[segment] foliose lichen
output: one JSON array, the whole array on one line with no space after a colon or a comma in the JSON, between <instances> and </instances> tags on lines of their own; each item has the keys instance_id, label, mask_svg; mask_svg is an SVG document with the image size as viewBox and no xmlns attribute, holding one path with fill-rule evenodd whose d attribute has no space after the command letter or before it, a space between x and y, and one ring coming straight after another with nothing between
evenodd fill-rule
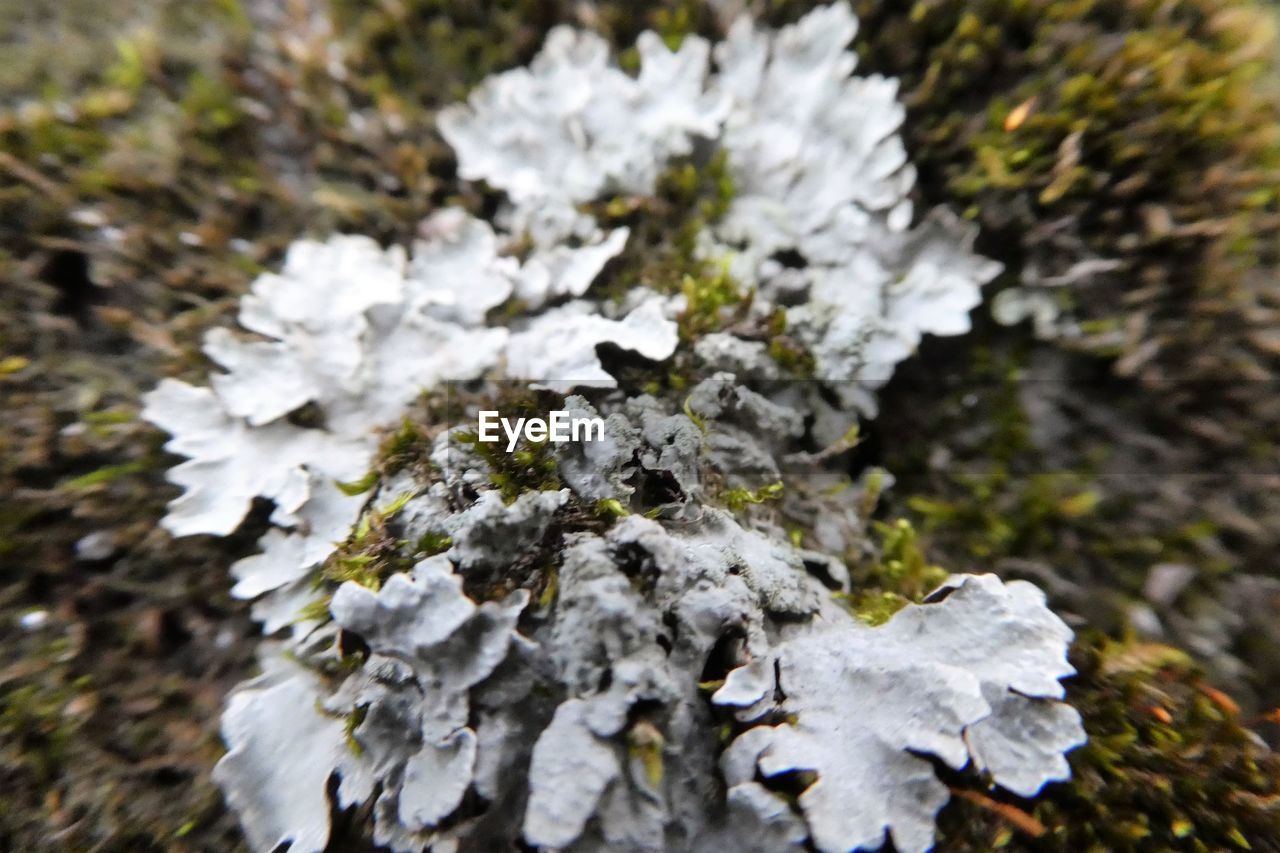
<instances>
[{"instance_id":1,"label":"foliose lichen","mask_svg":"<svg viewBox=\"0 0 1280 853\"><path fill-rule=\"evenodd\" d=\"M653 33L639 37L637 77L612 64L606 43L589 33L557 28L529 67L497 74L440 119L464 175L506 192L493 224L452 208L434 214L411 253L349 236L295 246L281 275L262 276L242 303L239 324L264 340L212 331L205 350L222 369L205 389L169 379L148 398L146 416L174 434L169 449L191 458L171 475L185 490L165 522L176 533L229 533L259 496L276 504L262 551L232 569L268 633L290 630L262 646L264 674L234 694L222 727L230 750L215 773L256 849L321 850L330 839L330 809L371 803L373 842L398 850L523 843L549 848L699 849L868 848L928 849L947 792L932 763L974 770L1022 796L1068 774L1063 754L1085 739L1077 713L1062 702L1069 631L1031 585L964 574L874 628L851 609L849 564L869 551L865 525L884 477L850 485L836 465L859 418L875 411L874 391L927 334L959 334L998 266L971 253L972 232L941 211L914 226L894 82L852 76L855 17L838 3L774 34L741 19L717 47L691 34L674 49ZM673 157L706 166L717 158L734 191L693 236L692 258L719 271L674 293L643 280L617 293L630 226L602 227L591 206L653 195ZM535 390L541 402L606 420L604 440L557 445L525 441L507 461L472 430L478 410L501 397L482 378ZM782 327L813 370L798 383L769 349ZM674 358L697 369L679 383L635 382ZM421 392L449 398L415 423Z\"/></svg>"}]
</instances>

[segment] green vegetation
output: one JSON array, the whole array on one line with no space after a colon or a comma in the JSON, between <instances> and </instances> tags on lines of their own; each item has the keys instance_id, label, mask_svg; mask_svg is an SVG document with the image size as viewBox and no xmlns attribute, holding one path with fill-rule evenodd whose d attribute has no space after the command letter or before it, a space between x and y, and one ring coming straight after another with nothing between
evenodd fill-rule
<instances>
[{"instance_id":1,"label":"green vegetation","mask_svg":"<svg viewBox=\"0 0 1280 853\"><path fill-rule=\"evenodd\" d=\"M1065 579L1106 578L1106 590L1085 604L1092 620L1113 629L1123 624L1126 597L1139 594L1149 569L1157 563L1178 563L1194 568L1198 590L1212 589L1212 581L1237 567L1250 566L1261 543L1237 537L1238 552L1227 548L1222 525L1230 518L1205 505L1164 496L1166 474L1178 488L1212 494L1215 484L1176 464L1210 464L1194 456L1145 464L1162 466L1144 471L1122 444L1151 442L1142 419L1149 401L1133 394L1118 380L1053 380L1053 393L1075 411L1094 405L1108 411L1106 430L1080 429L1049 442L1037 433L1039 421L1055 415L1032 415L1026 407L1038 380L1027 375L1028 350L1005 344L979 345L970 350L972 362L949 377L931 377L922 390L890 388L883 401L884 415L874 426L896 435L911 429L931 439L890 445L881 461L899 480L887 500L892 511L911 520L919 530L926 550L954 571L1002 571L1014 566L1039 567ZM1158 433L1165 442L1177 433Z\"/></svg>"},{"instance_id":2,"label":"green vegetation","mask_svg":"<svg viewBox=\"0 0 1280 853\"><path fill-rule=\"evenodd\" d=\"M349 580L377 591L388 577L394 573L408 571L420 558L431 555L407 548L410 543L397 537L389 523L414 495L407 493L396 498L387 506L368 508L350 535L326 561L321 570L322 581L336 586ZM429 547L440 545L438 540L429 540L424 543Z\"/></svg>"},{"instance_id":3,"label":"green vegetation","mask_svg":"<svg viewBox=\"0 0 1280 853\"><path fill-rule=\"evenodd\" d=\"M664 294L683 294L687 305L678 319L681 347L662 380L653 380L651 370L637 371L634 381L654 392L666 387L685 388L694 377L690 346L703 335L724 328L743 317L750 306L752 294L728 274L726 259L710 260L697 256L698 234L724 216L735 191L723 151L701 164L688 157L673 162L659 178L653 196L618 196L586 207L607 228L626 226L632 231L626 247L594 287L620 300L631 289L642 286Z\"/></svg>"},{"instance_id":4,"label":"green vegetation","mask_svg":"<svg viewBox=\"0 0 1280 853\"><path fill-rule=\"evenodd\" d=\"M1055 851L1218 851L1271 849L1280 831L1280 759L1260 745L1230 698L1209 686L1181 652L1161 646L1121 643L1090 636L1078 642L1071 658L1080 675L1068 682L1068 699L1082 714L1091 741L1069 754L1073 779L1048 786L1039 798L1029 802L985 790L978 779L968 776L953 783L961 791L984 792L978 800L956 797L941 815L942 849L959 851L1014 850Z\"/></svg>"},{"instance_id":5,"label":"green vegetation","mask_svg":"<svg viewBox=\"0 0 1280 853\"><path fill-rule=\"evenodd\" d=\"M90 678L82 677L69 685L61 686L31 683L12 688L0 696L0 734L19 745L19 752L14 758L23 771L31 774L38 782L46 784L63 768L71 739L75 736L80 722L74 714L67 714L66 709L79 693L90 686Z\"/></svg>"},{"instance_id":6,"label":"green vegetation","mask_svg":"<svg viewBox=\"0 0 1280 853\"><path fill-rule=\"evenodd\" d=\"M780 307L764 321L749 317L755 293L729 275L729 257L709 259L698 256L698 236L725 216L736 192L723 149L700 163L684 157L671 164L659 179L652 197L616 197L587 207L605 227L627 226L632 232L627 247L595 286L619 299L635 286L685 296L686 306L677 319L681 345L661 379L652 379L652 371L637 372L633 382L653 394L667 387L679 391L696 381L698 370L692 354L693 345L706 334L733 328L739 336L768 342L768 353L789 376L810 377L813 372L813 356L797 341L787 336L785 313Z\"/></svg>"},{"instance_id":7,"label":"green vegetation","mask_svg":"<svg viewBox=\"0 0 1280 853\"><path fill-rule=\"evenodd\" d=\"M732 513L740 513L749 505L757 505L781 499L785 489L784 484L780 481L771 483L754 490L743 487L729 488L718 496Z\"/></svg>"},{"instance_id":8,"label":"green vegetation","mask_svg":"<svg viewBox=\"0 0 1280 853\"><path fill-rule=\"evenodd\" d=\"M1252 271L1273 262L1280 217L1280 135L1274 78L1267 74L1274 55L1275 10L1249 0L978 0L917 0L908 4L864 0L855 4L864 20L858 44L866 67L901 77L910 112L905 135L930 201L953 202L984 226L986 245L1017 272L1034 264L1041 275L1071 275L1075 264L1093 259L1116 260L1121 268L1111 273L1086 273L1055 295L1083 322L1084 338L1076 343L1096 353L1120 357L1125 372L1220 379L1256 376L1259 369L1275 370L1274 351L1263 331L1276 322L1277 293L1273 278Z\"/></svg>"},{"instance_id":9,"label":"green vegetation","mask_svg":"<svg viewBox=\"0 0 1280 853\"><path fill-rule=\"evenodd\" d=\"M904 518L891 523L873 522L875 557L856 565L851 570L853 591L843 597L858 618L872 625L881 625L907 604L920 602L948 577L946 570L929 562L911 523Z\"/></svg>"},{"instance_id":10,"label":"green vegetation","mask_svg":"<svg viewBox=\"0 0 1280 853\"><path fill-rule=\"evenodd\" d=\"M719 271L704 275L699 279L687 273L682 279L680 291L686 300L686 308L677 319L681 340L687 344L695 342L705 334L723 329L735 319L741 320L750 306L752 294L742 292L739 285L729 276L727 270L722 267ZM732 313L726 318L726 311Z\"/></svg>"},{"instance_id":11,"label":"green vegetation","mask_svg":"<svg viewBox=\"0 0 1280 853\"><path fill-rule=\"evenodd\" d=\"M529 491L555 490L561 488L558 465L548 440L531 441L522 436L513 452L507 453L505 437L495 442L482 441L474 430L453 433L451 440L470 448L489 468L491 485L499 491L506 502L511 503L523 493ZM549 392L536 392L513 386L502 388L492 406L501 411L507 419L537 417L545 419L550 411L563 405L563 397Z\"/></svg>"},{"instance_id":12,"label":"green vegetation","mask_svg":"<svg viewBox=\"0 0 1280 853\"><path fill-rule=\"evenodd\" d=\"M521 440L517 450L509 454L498 443L482 442L474 432L456 434L457 441L472 445L490 469L490 482L502 495L508 504L527 491L555 490L561 487L557 463L546 440L538 441Z\"/></svg>"}]
</instances>

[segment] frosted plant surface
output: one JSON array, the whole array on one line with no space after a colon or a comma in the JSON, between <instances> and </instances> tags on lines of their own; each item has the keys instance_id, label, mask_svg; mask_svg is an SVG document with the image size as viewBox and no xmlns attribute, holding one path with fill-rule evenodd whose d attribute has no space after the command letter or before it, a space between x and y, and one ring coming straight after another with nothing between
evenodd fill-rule
<instances>
[{"instance_id":1,"label":"frosted plant surface","mask_svg":"<svg viewBox=\"0 0 1280 853\"><path fill-rule=\"evenodd\" d=\"M209 332L205 351L217 368L206 387L168 379L149 395L144 416L172 434L168 449L187 458L169 474L184 489L163 523L177 535L232 532L258 497L275 505L260 551L232 566L235 595L253 599L265 632L261 675L232 694L222 725L228 752L215 774L255 850L320 851L330 844L332 811L367 805L371 840L394 851L507 849L726 850L929 848L946 791L926 755L1027 797L1070 772L1063 755L1084 738L1077 713L1062 701L1069 631L1030 585L962 575L873 629L850 605L850 565L875 554L866 519L889 476L872 470L850 483L845 434L875 407L875 389L927 334L960 334L997 266L971 252L972 233L944 210L916 219L907 198L915 178L896 130L904 117L893 80L854 76L854 15L837 3L775 34L739 20L718 46L692 35L674 52L651 32L638 39L639 73L624 73L599 35L559 27L530 66L497 75L439 117L465 180L482 180L503 195L493 223L456 208L435 213L407 250L352 236L296 243L279 274L261 276L240 304L239 329ZM685 235L678 276L645 266L670 248L652 237L684 214L657 206L670 170L697 175L720 167L733 191ZM484 444L474 431L479 410L534 416L556 409L605 421L599 441Z\"/></svg>"}]
</instances>

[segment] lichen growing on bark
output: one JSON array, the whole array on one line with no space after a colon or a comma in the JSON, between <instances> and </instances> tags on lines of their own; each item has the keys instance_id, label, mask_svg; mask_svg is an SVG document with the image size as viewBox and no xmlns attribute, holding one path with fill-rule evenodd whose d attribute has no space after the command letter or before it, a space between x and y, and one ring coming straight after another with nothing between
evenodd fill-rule
<instances>
[{"instance_id":1,"label":"lichen growing on bark","mask_svg":"<svg viewBox=\"0 0 1280 853\"><path fill-rule=\"evenodd\" d=\"M292 656L334 679L327 688L312 675L269 675L244 687L225 729L231 751L217 777L264 848L288 837L317 850L327 836L314 835L324 767L343 778L338 806L356 803L376 778L383 790L375 806L374 840L403 851L454 838L469 846L520 837L537 846L717 849L726 843L757 850L748 820L774 824L789 808L780 787L743 768L758 759L767 778L802 769L818 772L797 840L809 833L821 850L876 845L888 827L902 849L926 849L932 837L932 815L948 796L927 762L900 750L924 750L960 768L971 760L1026 796L1066 771L1060 755L1084 738L1074 711L1059 702L1069 632L1028 584L1006 586L992 576L956 578L934 604L912 605L878 629L863 624L832 595L850 590L841 561L786 542L778 525L817 512L828 524L843 516L838 504L807 476L796 476L780 506L739 521L713 503L705 482L732 474L733 460L795 444L786 429L739 441L739 453L718 456L703 439L731 426L705 410L705 434L670 401L595 391L621 448L616 512L603 519L591 512L599 471L563 468L564 490L526 491L508 505L489 484L494 471L473 451L464 426L436 431L437 476L388 482L372 501L409 490L392 530L404 546L445 530L452 547L370 588L350 580L337 587L321 624L292 644ZM893 691L877 672L900 657L898 682L918 687L912 704L882 718L862 714L870 739L850 742L840 764L813 763L788 749L787 734L826 741L842 730L840 704L805 695L833 679L880 707ZM272 699L280 679L311 694L335 719L357 714L354 755L340 750L342 726L315 718L328 743L298 743L263 763L260 728L290 709ZM888 798L906 800L855 832L834 827L829 798L853 790L867 773L882 778ZM313 804L303 813L264 808L254 792L295 790L301 785ZM715 793L720 725L737 738L721 759L736 817L730 822ZM634 487L665 475L680 487L647 498ZM286 756L296 750L328 763L303 775ZM823 677L792 666L816 666L826 654L842 661ZM775 706L774 656L789 699ZM753 393L726 378L707 381L742 396ZM491 583L523 572L524 581L511 591ZM572 411L598 411L580 396L564 401ZM1030 724L1043 736L1028 744L1015 733ZM862 533L858 520L845 518L851 547ZM269 674L292 665L271 662L280 651L266 647ZM1013 766L999 756L1009 749L1024 757Z\"/></svg>"},{"instance_id":2,"label":"lichen growing on bark","mask_svg":"<svg viewBox=\"0 0 1280 853\"><path fill-rule=\"evenodd\" d=\"M199 341L210 325L230 325L237 296L302 233L359 232L410 247L420 219L446 203L489 212L501 198L455 178L453 153L434 134L434 113L489 75L528 63L553 25L568 23L601 33L630 72L637 68L636 34L650 25L673 50L692 34L722 39L731 3L411 0L394 4L93 4L36 0L0 24L14 59L0 75L0 147L4 152L0 383L11 424L4 443L0 552L17 579L0 597L10 662L0 677L4 732L0 845L233 850L237 833L206 773L220 752L213 730L224 690L244 674L255 633L216 570L252 550L266 520L260 504L235 536L171 539L153 527L174 491L164 484L160 436L136 417L139 396L161 374L204 383ZM1223 649L1208 677L1221 686L1244 676L1265 687L1268 634L1268 533L1277 529L1255 484L1270 442L1260 420L1199 405L1247 389L1248 407L1260 403L1255 384L1121 386L1061 404L1096 429L1118 410L1145 412L1172 397L1197 403L1191 423L1213 456L1161 469L1220 471L1216 479L1180 479L1176 490L1114 490L1113 466L1077 463L1067 476L1027 478L1031 457L945 466L962 481L958 490L892 465L931 510L917 514L890 489L890 517L913 516L923 537L914 546L883 532L881 557L809 516L781 521L778 536L848 558L857 617L874 624L921 595L930 563L1034 574L1069 618L1096 617L1071 585L1089 579L1088 603L1127 608L1152 564L1197 571L1178 607L1196 603L1198 613L1158 613L1172 640ZM1264 761L1237 718L1206 727L1165 702L1179 736L1143 737L1098 779L1073 752L1082 803L1109 802L1106 810L1062 808L1064 786L1051 786L1034 805L987 790L982 779L947 779L987 798L955 797L943 814L943 849L1011 847L1220 849L1274 839L1272 790L1225 769ZM762 317L719 262L699 257L696 236L721 220L736 189L723 159L695 154L668 164L653 195L615 194L586 205L605 230L629 227L632 236L592 293L621 302L638 283L690 301L676 322L687 344L658 369L604 352L600 363L626 387L681 399L710 364L745 374L813 376L813 354L790 334L783 309ZM1234 35L1253 28L1253 3L1055 4L1048 42L1077 58L1093 55L1071 47L1143 38L1166 12L1189 27L1166 54L1219 70L1230 96L1212 104L1197 87L1120 118L1132 137L1198 116L1250 115L1248 79L1260 64ZM1112 317L1136 334L1157 315L1162 348L1145 372L1174 364L1187 339L1209 373L1245 341L1244 366L1269 346L1264 291L1242 336L1232 307L1183 298L1192 277L1203 281L1200 247L1221 235L1185 233L1180 212L1174 236L1142 250L1142 263L1177 268L1178 293L1153 309L1127 269L1085 266L1105 281L1057 310L1108 321L1084 327L1091 347L1113 353ZM983 173L970 148L949 161L920 132L940 112L997 149L1041 130L1043 99L1028 105L999 73L966 80L974 102L948 96L910 107L904 133L926 203L948 202L939 171ZM876 448L892 435L894 449L937 466L1006 415L986 407L990 380L980 375L967 393L889 396L881 436L864 423L854 465L886 461ZM439 529L403 546L395 534L404 493L382 494L318 571L321 587L299 600L304 617L323 617L335 586L356 577L374 586L453 545ZM1205 189L1199 206L1238 233L1265 233L1267 218L1235 215L1236 167L1261 161L1231 151L1248 121L1225 128L1206 150L1227 172L1183 157L1159 172L1171 187ZM448 406L437 399L413 406L410 423L387 422L374 463L345 485L363 496L398 473L430 478L429 431L453 420L418 416ZM903 24L908 7L860 3L862 67L918 81L911 45L940 42ZM806 507L805 491L758 466L746 478L706 484L709 499L741 517ZM1019 271L1025 242L1060 250L1003 223L1023 219L1031 188L986 189L978 213L992 239L982 248ZM545 558L559 548L556 523L508 576L479 578L468 594L494 601L527 582L537 601L554 602L558 583ZM577 474L583 459L556 459L546 448L526 447L490 475L511 500ZM1016 4L968 4L989 26L953 67L1022 49ZM1073 699L1096 734L1116 718L1163 729L1145 702L1094 703L1095 670L1078 655L1083 681ZM624 509L625 496L566 505L561 519L600 534ZM1165 762L1169 777L1216 777L1252 795L1194 785L1161 786L1143 762ZM968 373L975 341L929 352L925 364ZM654 730L640 725L626 740L645 776L654 769ZM1159 672L1133 672L1134 695L1181 695ZM1049 207L1033 205L1031 221L1115 197L1080 193ZM787 807L767 831L780 847L806 830ZM754 421L741 410L705 436L714 445ZM642 506L671 493L666 475L639 484ZM1050 833L1034 840L1009 806L1036 814ZM793 20L815 4L768 3L758 10ZM879 478L867 476L845 501L869 507ZM743 791L726 806L748 816L767 800ZM931 26L956 20L957 4L931 3ZM1137 812L1172 813L1143 835ZM335 831L359 834L366 819L348 813ZM618 494L616 476L586 487L592 495ZM1019 429L1042 430L1044 402L1028 396L1039 414ZM674 407L703 423L702 400ZM523 310L514 298L494 310L508 320ZM337 722L347 734L361 722L360 710ZM825 438L844 436L848 422L828 424ZM312 407L293 420L318 428ZM1206 38L1211 17L1228 26ZM1201 149L1196 132L1176 144ZM1131 291L1136 305L1111 303Z\"/></svg>"},{"instance_id":3,"label":"lichen growing on bark","mask_svg":"<svg viewBox=\"0 0 1280 853\"><path fill-rule=\"evenodd\" d=\"M173 382L152 394L147 414L174 433L172 449L197 457L174 472L187 491L169 515L178 532L216 531L246 511L248 492L275 499L274 523L298 529L265 537L266 552L239 564L240 593L267 592L255 611L269 632L290 625L287 657L265 645L267 674L233 698L223 729L230 751L216 773L256 847L322 848L330 833L318 822L329 775L339 776L338 807L374 801L374 841L398 849L519 836L535 846L714 847L732 838L752 847L750 819L776 829L789 801L739 768L730 780L733 822L716 797L717 717L742 733L725 758L749 745L766 778L815 771L785 832L827 850L878 846L888 832L904 850L931 847L934 813L948 796L927 763L902 751L922 750L957 768L971 763L1026 796L1066 771L1061 755L1084 739L1077 715L1060 701L1069 633L1029 585L963 577L941 591L943 602L910 606L878 629L857 620L831 593L850 593L847 567L781 532L780 517L803 529L821 521L837 553L857 551L865 521L784 468L799 464L821 482L826 460L849 450L839 441L923 332L957 334L997 266L969 253L971 238L937 215L915 230L905 195L913 179L894 132L901 118L888 81L851 78L854 18L836 4L775 35L740 21L718 52L719 76L707 78L708 43L689 36L674 53L654 35L642 36L638 79L609 66L607 47L591 35L556 29L530 68L497 76L441 120L466 174L507 191L498 236L460 210L436 214L412 260L345 237L293 249L283 277L263 276L242 304L240 324L273 340L245 343L215 329L205 347L228 372L212 376L212 392ZM653 194L665 161L692 153L695 142L723 146L735 194L697 237L696 256L710 260L736 246L719 286L747 288L746 312L768 324L785 293L787 326L814 351L815 382L783 383L763 344L722 329L719 347L696 352L710 373L733 351L747 374L772 365L774 384L757 393L723 370L685 393L638 394L597 349L610 343L614 365L689 356L707 329L679 325L702 295L645 290L594 300L588 287L630 232L605 232L581 205L608 193ZM355 495L372 484L348 469L420 389L432 390L450 370L465 382L489 369L551 389L604 388L568 403L612 422L605 473L559 452L561 489L504 492L475 435L446 422L434 426L429 468L382 481L359 514ZM900 656L901 675L923 692L830 764L805 756L842 728L818 675L795 667L826 655L844 679ZM873 775L914 803L843 822L832 805ZM494 283L490 308L514 293L520 301L493 319L459 301L450 278L458 273ZM318 710L283 748L274 718L298 691L314 694ZM792 216L822 168L848 162L806 220ZM321 571L322 542L353 528L356 551L336 558L349 574ZM930 623L975 643L951 656L921 640ZM622 103L648 115L643 133L609 136ZM221 437L246 448L206 449L207 417L237 424ZM827 114L867 121L848 138L829 134ZM788 703L760 680L776 666L779 679L797 679ZM428 540L449 546L404 571L402 560ZM188 514L229 490L228 514ZM786 97L797 76L815 82L807 102ZM287 808L272 807L259 793L298 789ZM498 103L518 104L521 121L496 123ZM362 251L382 286L370 289L357 262ZM291 424L286 415L306 403L314 425ZM801 440L834 443L826 453L803 454ZM289 658L328 678L286 671ZM699 682L724 681L708 703ZM363 549L373 530L388 543ZM289 454L271 437L285 430ZM325 715L353 720L346 731ZM355 757L337 748L349 736Z\"/></svg>"}]
</instances>

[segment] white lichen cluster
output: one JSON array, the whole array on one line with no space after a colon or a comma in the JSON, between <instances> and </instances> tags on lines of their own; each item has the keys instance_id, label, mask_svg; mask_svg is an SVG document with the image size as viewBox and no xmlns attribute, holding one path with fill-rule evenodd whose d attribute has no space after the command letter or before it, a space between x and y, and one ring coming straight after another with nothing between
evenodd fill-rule
<instances>
[{"instance_id":1,"label":"white lichen cluster","mask_svg":"<svg viewBox=\"0 0 1280 853\"><path fill-rule=\"evenodd\" d=\"M309 594L308 574L347 536L365 501L337 489L334 483L358 480L368 471L383 429L396 427L407 408L423 392L444 382L475 379L502 364L511 378L612 383L596 356L595 346L608 340L656 360L670 356L676 345L676 330L657 297L639 298L636 307L615 320L585 303L571 302L504 327L485 326L485 314L520 291L579 296L626 240L625 229L599 246L535 253L523 263L502 255L492 227L457 210L443 210L424 226L431 238L416 245L411 258L399 247L384 250L364 237L339 236L325 242L301 241L291 247L281 273L261 276L241 302L240 325L260 337L247 339L220 328L207 334L204 351L225 371L211 375L209 388L167 379L147 396L143 416L173 435L166 449L190 459L172 469L168 477L186 490L170 507L163 524L176 535L232 533L258 496L274 501L273 529L262 538L262 551L232 567L236 596L251 598L282 588L286 593L260 602L255 614L271 633L294 620L298 604ZM288 417L305 406L313 406L320 424L299 426Z\"/></svg>"},{"instance_id":2,"label":"white lichen cluster","mask_svg":"<svg viewBox=\"0 0 1280 853\"><path fill-rule=\"evenodd\" d=\"M506 219L541 245L556 245L567 239L600 240L598 225L579 206L610 193L648 194L667 159L706 145L725 150L736 193L726 217L701 236L707 256L728 259L731 272L767 301L788 305L788 328L812 349L819 375L870 409L865 390L889 379L895 365L913 352L924 333L952 335L969 331L969 312L981 302L981 286L999 273L999 265L972 253L973 232L942 209L913 229L910 193L916 177L897 132L904 116L894 79L852 76L857 56L847 50L858 24L846 3L818 9L778 34L760 32L744 17L714 49L704 40L689 36L673 54L654 33L642 34L637 44L642 69L635 79L610 63L608 45L596 34L557 28L531 66L491 77L463 104L442 111L440 128L458 153L460 175L504 190L512 201Z\"/></svg>"},{"instance_id":3,"label":"white lichen cluster","mask_svg":"<svg viewBox=\"0 0 1280 853\"><path fill-rule=\"evenodd\" d=\"M927 850L946 791L926 755L956 769L970 765L1024 797L1069 772L1062 754L1084 738L1077 713L1061 701L1070 633L1030 585L963 575L877 629L862 624L841 602L851 586L844 558L863 552L870 484L838 493L827 446L874 406L872 392L927 334L960 334L997 266L970 252L971 235L942 212L913 227L908 194L914 178L896 131L903 117L892 80L852 76L854 15L837 3L776 34L740 21L717 47L691 36L673 53L652 33L639 39L640 74L623 73L598 35L557 28L531 66L494 77L440 119L465 179L484 180L509 200L496 225L450 209L433 216L410 253L352 236L294 245L280 274L260 277L240 306L241 334L211 331L205 351L221 369L204 388L168 379L148 397L145 416L172 434L168 449L189 459L170 473L185 490L164 521L174 534L231 533L258 497L275 504L261 552L234 565L235 595L252 599L265 631L262 675L231 696L222 727L229 751L214 773L256 850L321 851L329 841L331 809L372 804L374 841L397 851L506 849L518 840L543 849L701 850L876 849L890 836L899 851ZM723 149L737 191L725 216L700 235L700 252L726 265L761 317L784 305L788 331L811 351L821 384L785 382L763 343L724 329L683 346L709 378L682 394L638 395L609 370L617 359L655 372L682 347L676 324L685 300L638 287L621 298L597 298L590 287L631 238L626 228L603 230L583 205L619 194L648 195L671 158ZM605 418L605 440L552 445L559 487L502 497L489 464L466 436L485 377L566 392L569 414ZM361 480L415 399L449 381L469 382L457 420L431 427L427 458L354 497L335 484ZM336 585L321 574L338 544L376 524L412 558L413 568ZM727 512L718 496L733 488L755 501L778 481L786 493L766 512ZM804 779L798 800L783 794Z\"/></svg>"}]
</instances>

